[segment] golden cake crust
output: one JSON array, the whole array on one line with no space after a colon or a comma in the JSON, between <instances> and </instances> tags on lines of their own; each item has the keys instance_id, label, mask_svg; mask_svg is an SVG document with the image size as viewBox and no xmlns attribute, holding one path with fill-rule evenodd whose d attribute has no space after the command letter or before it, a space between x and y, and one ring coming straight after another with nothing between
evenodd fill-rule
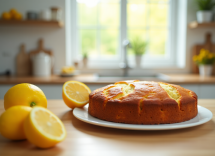
<instances>
[{"instance_id":1,"label":"golden cake crust","mask_svg":"<svg viewBox=\"0 0 215 156\"><path fill-rule=\"evenodd\" d=\"M117 82L113 85L109 85L91 92L89 98L89 106L88 110L89 114L97 118L104 120L115 122L125 123L132 124L157 124L174 123L181 122L189 120L193 118L197 115L198 111L197 106L197 95L193 91L189 90L177 85L170 84L159 82L143 81L133 80L128 81L123 81Z\"/></svg>"}]
</instances>

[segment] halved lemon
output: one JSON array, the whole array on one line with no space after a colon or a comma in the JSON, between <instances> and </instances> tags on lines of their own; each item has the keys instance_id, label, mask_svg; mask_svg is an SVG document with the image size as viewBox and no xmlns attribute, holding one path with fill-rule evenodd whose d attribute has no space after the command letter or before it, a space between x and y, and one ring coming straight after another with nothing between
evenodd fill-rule
<instances>
[{"instance_id":1,"label":"halved lemon","mask_svg":"<svg viewBox=\"0 0 215 156\"><path fill-rule=\"evenodd\" d=\"M35 106L29 114L25 120L24 125L24 129L27 140L38 147L43 148L49 148L64 140L66 136L66 131L64 126L62 122L57 116L47 109L42 107L36 106Z\"/></svg>"},{"instance_id":2,"label":"halved lemon","mask_svg":"<svg viewBox=\"0 0 215 156\"><path fill-rule=\"evenodd\" d=\"M82 107L88 103L89 101L89 95L91 91L84 83L76 81L68 81L64 83L62 92L62 96L65 103L68 107L73 108L78 107Z\"/></svg>"}]
</instances>

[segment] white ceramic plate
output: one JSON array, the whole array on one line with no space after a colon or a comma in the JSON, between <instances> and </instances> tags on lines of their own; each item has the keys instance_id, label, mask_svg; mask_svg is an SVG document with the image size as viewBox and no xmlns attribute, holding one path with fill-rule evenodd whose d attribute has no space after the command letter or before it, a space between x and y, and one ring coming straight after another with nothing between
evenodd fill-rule
<instances>
[{"instance_id":1,"label":"white ceramic plate","mask_svg":"<svg viewBox=\"0 0 215 156\"><path fill-rule=\"evenodd\" d=\"M131 124L117 123L101 120L92 116L89 114L88 113L88 104L83 108L75 108L73 111L74 116L82 121L95 125L106 127L121 129L138 130L162 130L179 129L184 128L191 127L203 124L207 122L211 119L213 115L211 111L201 106L198 106L198 115L194 118L188 121L183 122L179 123L169 124L151 125L145 125Z\"/></svg>"}]
</instances>

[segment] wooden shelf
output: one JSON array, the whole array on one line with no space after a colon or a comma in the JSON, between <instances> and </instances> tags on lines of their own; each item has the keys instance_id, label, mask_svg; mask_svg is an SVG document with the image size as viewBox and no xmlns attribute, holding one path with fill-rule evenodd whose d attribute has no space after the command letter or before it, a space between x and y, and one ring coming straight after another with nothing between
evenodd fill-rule
<instances>
[{"instance_id":1,"label":"wooden shelf","mask_svg":"<svg viewBox=\"0 0 215 156\"><path fill-rule=\"evenodd\" d=\"M35 20L19 20L21 21L15 20L0 20L0 26L41 26L56 27L63 27L63 23L59 21L51 21Z\"/></svg>"},{"instance_id":2,"label":"wooden shelf","mask_svg":"<svg viewBox=\"0 0 215 156\"><path fill-rule=\"evenodd\" d=\"M193 29L198 28L202 28L215 27L215 22L203 23L199 23L196 21L194 21L189 24L189 28Z\"/></svg>"}]
</instances>

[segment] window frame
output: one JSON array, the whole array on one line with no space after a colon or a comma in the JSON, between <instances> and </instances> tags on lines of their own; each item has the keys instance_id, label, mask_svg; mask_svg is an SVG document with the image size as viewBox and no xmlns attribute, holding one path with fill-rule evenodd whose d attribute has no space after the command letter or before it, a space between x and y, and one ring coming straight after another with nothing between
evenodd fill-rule
<instances>
[{"instance_id":1,"label":"window frame","mask_svg":"<svg viewBox=\"0 0 215 156\"><path fill-rule=\"evenodd\" d=\"M176 18L177 13L176 0L170 0L169 19L171 23L171 33L169 33L168 39L171 40L168 52L169 54L170 55L165 58L155 57L151 58L146 56L143 57L143 64L141 68L160 68L177 67L176 54L176 29L176 24L177 22L175 16ZM78 51L79 53L78 45L79 45L78 41L79 41L77 33L78 25L77 26L78 21L77 17L77 4L76 0L67 0L66 7L68 16L66 18L66 24L67 26L66 31L71 35L67 35L66 39L67 43L66 50L67 51L66 56L66 61L68 65L74 64L75 61L80 61L80 58L78 58ZM127 38L127 23L127 17L127 8L126 10L127 4L127 0L121 0L120 7L120 23L119 30L120 28L119 39L119 54L120 58L117 58L113 60L89 60L89 69L104 69L102 68L111 69L118 69L119 67L119 63L122 62L123 56L123 52L122 41ZM129 65L135 68L135 65L134 58L130 58L129 61Z\"/></svg>"}]
</instances>

